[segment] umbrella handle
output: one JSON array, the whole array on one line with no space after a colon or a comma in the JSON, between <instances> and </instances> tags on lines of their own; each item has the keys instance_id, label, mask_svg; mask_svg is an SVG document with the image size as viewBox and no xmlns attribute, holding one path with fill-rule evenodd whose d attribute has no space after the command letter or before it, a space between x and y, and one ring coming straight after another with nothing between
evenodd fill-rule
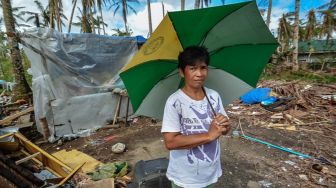
<instances>
[{"instance_id":1,"label":"umbrella handle","mask_svg":"<svg viewBox=\"0 0 336 188\"><path fill-rule=\"evenodd\" d=\"M217 116L216 115L216 113L208 97L204 87L202 87L202 89L210 106L211 108L212 114L213 112L213 117Z\"/></svg>"}]
</instances>

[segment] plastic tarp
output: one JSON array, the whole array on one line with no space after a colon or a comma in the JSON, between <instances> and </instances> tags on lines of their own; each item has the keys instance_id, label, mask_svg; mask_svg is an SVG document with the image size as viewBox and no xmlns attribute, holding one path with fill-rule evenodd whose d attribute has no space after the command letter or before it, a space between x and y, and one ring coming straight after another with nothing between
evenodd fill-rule
<instances>
[{"instance_id":1,"label":"plastic tarp","mask_svg":"<svg viewBox=\"0 0 336 188\"><path fill-rule=\"evenodd\" d=\"M40 118L47 118L48 125L52 135L57 137L93 127L101 127L107 121L113 117L115 106L120 96L111 94L111 91L116 88L124 88L123 84L118 76L118 72L125 65L138 49L138 45L144 41L138 42L136 37L116 37L91 34L64 34L48 28L36 28L24 32L21 37L21 43L31 63L31 71L33 78L33 88L34 108L37 125ZM66 128L60 128L56 136L55 131L56 120L59 126L65 122L71 122L72 131ZM37 129L41 131L39 124Z\"/></svg>"}]
</instances>

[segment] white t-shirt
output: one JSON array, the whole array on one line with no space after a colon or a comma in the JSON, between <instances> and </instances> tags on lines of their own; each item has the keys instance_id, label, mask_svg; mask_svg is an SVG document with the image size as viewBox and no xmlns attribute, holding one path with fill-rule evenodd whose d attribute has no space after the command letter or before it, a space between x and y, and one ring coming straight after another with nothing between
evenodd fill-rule
<instances>
[{"instance_id":1,"label":"white t-shirt","mask_svg":"<svg viewBox=\"0 0 336 188\"><path fill-rule=\"evenodd\" d=\"M189 149L171 150L170 153L169 163L167 171L167 176L169 180L174 182L177 185L186 188L190 187L191 188L205 187L216 182L222 174L220 159L220 145L218 139L212 141L212 142ZM199 101L194 100L185 94L182 90L178 90L168 98L165 106L161 132L179 132L184 135L190 135L208 132L209 127L212 120L212 113L211 108L206 98ZM227 116L224 110L221 99L218 93L211 89L205 88L208 97L216 113L220 113Z\"/></svg>"}]
</instances>

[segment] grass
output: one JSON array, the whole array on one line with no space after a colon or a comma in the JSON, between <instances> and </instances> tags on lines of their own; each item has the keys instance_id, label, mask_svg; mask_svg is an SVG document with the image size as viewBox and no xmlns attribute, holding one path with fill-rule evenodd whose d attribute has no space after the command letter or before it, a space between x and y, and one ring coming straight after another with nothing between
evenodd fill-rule
<instances>
[{"instance_id":1,"label":"grass","mask_svg":"<svg viewBox=\"0 0 336 188\"><path fill-rule=\"evenodd\" d=\"M300 80L308 82L313 83L327 84L336 83L336 76L329 74L321 72L315 72L308 70L302 70L302 69L297 71L287 70L281 70L277 73L275 74L273 70L279 68L271 64L270 64L266 66L266 71L262 74L261 79L268 80L286 80L284 81Z\"/></svg>"},{"instance_id":2,"label":"grass","mask_svg":"<svg viewBox=\"0 0 336 188\"><path fill-rule=\"evenodd\" d=\"M14 77L12 65L10 58L5 58L1 57L0 60L1 65L0 70L2 69L2 71L0 73L0 79L9 82L14 82ZM31 65L29 60L25 53L20 54L22 55L22 58L24 71L25 77L27 81L30 86L32 85L32 76L27 73L27 69L30 68Z\"/></svg>"}]
</instances>

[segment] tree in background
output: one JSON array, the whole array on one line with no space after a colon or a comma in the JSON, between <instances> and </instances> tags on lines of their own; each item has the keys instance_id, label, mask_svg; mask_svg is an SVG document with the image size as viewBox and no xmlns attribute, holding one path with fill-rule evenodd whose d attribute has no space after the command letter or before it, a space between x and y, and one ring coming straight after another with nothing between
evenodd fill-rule
<instances>
[{"instance_id":1,"label":"tree in background","mask_svg":"<svg viewBox=\"0 0 336 188\"><path fill-rule=\"evenodd\" d=\"M268 4L267 13L266 23L268 27L270 26L271 18L272 4L272 0L268 0Z\"/></svg>"},{"instance_id":2,"label":"tree in background","mask_svg":"<svg viewBox=\"0 0 336 188\"><path fill-rule=\"evenodd\" d=\"M148 14L149 30L149 35L153 34L152 33L152 24L151 9L151 4L150 0L147 0L147 4Z\"/></svg>"},{"instance_id":3,"label":"tree in background","mask_svg":"<svg viewBox=\"0 0 336 188\"><path fill-rule=\"evenodd\" d=\"M123 31L118 28L114 29L111 29L116 32L116 33L111 36L131 36L133 33L132 29L128 29L130 30L126 32L127 31Z\"/></svg>"},{"instance_id":4,"label":"tree in background","mask_svg":"<svg viewBox=\"0 0 336 188\"><path fill-rule=\"evenodd\" d=\"M48 8L50 20L50 24L49 26L54 29L55 29L55 23L56 21L57 29L58 31L62 32L62 26L66 26L65 25L63 20L67 20L67 18L63 13L63 7L62 0L49 0Z\"/></svg>"},{"instance_id":5,"label":"tree in background","mask_svg":"<svg viewBox=\"0 0 336 188\"><path fill-rule=\"evenodd\" d=\"M198 8L208 7L209 5L210 3L211 5L211 0L195 0L194 7L194 9L200 9Z\"/></svg>"},{"instance_id":6,"label":"tree in background","mask_svg":"<svg viewBox=\"0 0 336 188\"><path fill-rule=\"evenodd\" d=\"M25 15L26 14L30 16L26 19L26 22L29 22L34 20L35 25L38 27L49 27L50 21L50 16L48 6L47 7L43 7L42 3L38 0L35 0L34 2L39 11L40 12L25 11Z\"/></svg>"},{"instance_id":7,"label":"tree in background","mask_svg":"<svg viewBox=\"0 0 336 188\"><path fill-rule=\"evenodd\" d=\"M317 23L316 19L315 10L310 10L308 13L307 24L306 22L305 31L304 40L306 40L306 41L310 40L314 37L316 36L316 32L314 31L316 31Z\"/></svg>"},{"instance_id":8,"label":"tree in background","mask_svg":"<svg viewBox=\"0 0 336 188\"><path fill-rule=\"evenodd\" d=\"M280 47L279 52L283 53L289 51L289 47L291 39L292 39L293 34L291 26L288 20L287 20L290 15L286 14L283 14L279 21L278 32L278 42L280 43Z\"/></svg>"},{"instance_id":9,"label":"tree in background","mask_svg":"<svg viewBox=\"0 0 336 188\"><path fill-rule=\"evenodd\" d=\"M130 10L134 12L135 14L137 13L135 9L129 4L131 3L135 3L139 4L139 1L137 0L113 0L113 4L110 7L110 8L115 7L114 11L114 15L115 15L117 11L121 8L122 12L122 15L124 23L126 33L129 33L127 25L127 19L128 11Z\"/></svg>"},{"instance_id":10,"label":"tree in background","mask_svg":"<svg viewBox=\"0 0 336 188\"><path fill-rule=\"evenodd\" d=\"M320 38L325 37L326 37L327 42L329 42L329 39L332 38L332 34L336 31L336 0L330 0L330 2L323 5L318 8L320 14L322 18L322 21L320 34Z\"/></svg>"},{"instance_id":11,"label":"tree in background","mask_svg":"<svg viewBox=\"0 0 336 188\"><path fill-rule=\"evenodd\" d=\"M74 12L77 5L77 0L72 0L72 5L73 5L69 21L68 28L68 33L72 32L71 31L71 24L72 26Z\"/></svg>"},{"instance_id":12,"label":"tree in background","mask_svg":"<svg viewBox=\"0 0 336 188\"><path fill-rule=\"evenodd\" d=\"M13 96L12 100L14 101L18 99L24 99L28 101L29 101L31 97L30 92L31 94L31 90L25 78L24 73L21 55L18 42L19 42L19 39L16 33L15 26L15 21L13 16L11 4L10 0L1 0L2 4L4 21L5 21L6 32L7 36L8 44L10 50L10 54L13 67L13 71L15 78L15 83L13 90Z\"/></svg>"},{"instance_id":13,"label":"tree in background","mask_svg":"<svg viewBox=\"0 0 336 188\"><path fill-rule=\"evenodd\" d=\"M293 64L293 70L297 70L299 69L298 58L298 50L299 32L299 14L300 4L300 0L295 0L295 13L294 11L295 16L294 25L293 42L293 56L292 60Z\"/></svg>"}]
</instances>

